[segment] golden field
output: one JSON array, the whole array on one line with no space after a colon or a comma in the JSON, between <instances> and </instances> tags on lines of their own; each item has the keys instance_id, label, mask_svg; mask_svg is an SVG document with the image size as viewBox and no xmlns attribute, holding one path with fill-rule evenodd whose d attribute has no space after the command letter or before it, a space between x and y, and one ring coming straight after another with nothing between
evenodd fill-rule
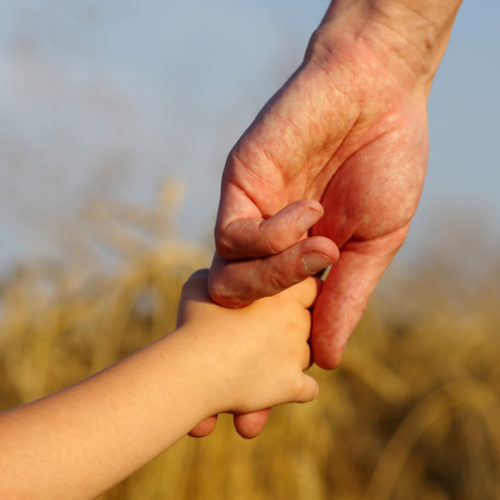
<instances>
[{"instance_id":1,"label":"golden field","mask_svg":"<svg viewBox=\"0 0 500 500\"><path fill-rule=\"evenodd\" d=\"M230 415L221 416L214 434L200 441L186 437L143 469L101 497L107 500L208 500L213 499L250 500L389 500L500 499L500 374L498 333L500 328L499 287L491 274L465 286L443 266L416 265L412 273L400 273L394 268L375 297L349 345L341 368L333 372L311 369L320 383L320 396L314 403L274 408L268 426L258 439L247 441L234 434ZM127 255L121 264L97 271L77 260L60 265L22 264L0 283L0 400L2 409L21 404L84 378L170 331L174 326L181 285L193 269L207 265L209 250L180 242L167 233L145 245L129 233L104 231L108 241ZM160 219L127 209L124 219L153 232Z\"/></svg>"}]
</instances>

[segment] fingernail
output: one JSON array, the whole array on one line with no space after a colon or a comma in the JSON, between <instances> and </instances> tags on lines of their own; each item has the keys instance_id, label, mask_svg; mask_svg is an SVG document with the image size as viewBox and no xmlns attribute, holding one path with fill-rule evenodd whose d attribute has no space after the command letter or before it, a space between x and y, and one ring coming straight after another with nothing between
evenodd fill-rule
<instances>
[{"instance_id":1,"label":"fingernail","mask_svg":"<svg viewBox=\"0 0 500 500\"><path fill-rule=\"evenodd\" d=\"M319 271L324 269L330 265L333 264L333 260L326 256L322 254L318 253L311 253L303 256L303 262L304 270L310 275L314 275Z\"/></svg>"},{"instance_id":2,"label":"fingernail","mask_svg":"<svg viewBox=\"0 0 500 500\"><path fill-rule=\"evenodd\" d=\"M298 221L298 228L301 233L304 233L322 217L322 213L312 209L308 209L300 218Z\"/></svg>"}]
</instances>

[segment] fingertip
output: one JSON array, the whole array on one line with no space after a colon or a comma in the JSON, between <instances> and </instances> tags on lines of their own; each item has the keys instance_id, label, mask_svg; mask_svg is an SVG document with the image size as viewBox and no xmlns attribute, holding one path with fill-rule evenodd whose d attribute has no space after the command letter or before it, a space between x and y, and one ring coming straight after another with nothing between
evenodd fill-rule
<instances>
[{"instance_id":1,"label":"fingertip","mask_svg":"<svg viewBox=\"0 0 500 500\"><path fill-rule=\"evenodd\" d=\"M212 433L216 426L217 418L217 414L207 418L200 423L191 430L188 435L195 438L200 438L205 437Z\"/></svg>"},{"instance_id":2,"label":"fingertip","mask_svg":"<svg viewBox=\"0 0 500 500\"><path fill-rule=\"evenodd\" d=\"M263 430L266 424L270 414L270 408L264 409L244 414L240 414L234 415L234 425L237 432L240 436L246 439L252 439L258 436Z\"/></svg>"},{"instance_id":3,"label":"fingertip","mask_svg":"<svg viewBox=\"0 0 500 500\"><path fill-rule=\"evenodd\" d=\"M310 377L312 379L313 383L311 394L311 397L312 395L311 401L317 398L318 396L320 391L319 384L314 378Z\"/></svg>"},{"instance_id":4,"label":"fingertip","mask_svg":"<svg viewBox=\"0 0 500 500\"><path fill-rule=\"evenodd\" d=\"M323 287L323 282L320 278L314 277L309 277L290 288L289 291L297 298L299 302L304 308L308 309L312 307L315 303L320 294Z\"/></svg>"},{"instance_id":5,"label":"fingertip","mask_svg":"<svg viewBox=\"0 0 500 500\"><path fill-rule=\"evenodd\" d=\"M302 259L302 265L304 273L311 276L323 275L325 271L337 262L340 254L337 245L331 240L327 237L309 237L310 247L307 252L304 253Z\"/></svg>"},{"instance_id":6,"label":"fingertip","mask_svg":"<svg viewBox=\"0 0 500 500\"><path fill-rule=\"evenodd\" d=\"M313 400L318 396L319 392L319 385L317 381L311 376L307 374L303 374L304 380L304 388L302 396L300 402L304 403L309 402Z\"/></svg>"},{"instance_id":7,"label":"fingertip","mask_svg":"<svg viewBox=\"0 0 500 500\"><path fill-rule=\"evenodd\" d=\"M341 363L342 359L350 332L344 332L346 326L333 320L332 315L324 311L322 303L318 302L313 312L313 316L310 342L313 360L315 364L324 369L331 370L338 368Z\"/></svg>"},{"instance_id":8,"label":"fingertip","mask_svg":"<svg viewBox=\"0 0 500 500\"><path fill-rule=\"evenodd\" d=\"M344 350L329 350L322 348L316 348L312 347L313 359L315 364L321 368L327 370L332 370L336 369L340 366L342 359Z\"/></svg>"}]
</instances>

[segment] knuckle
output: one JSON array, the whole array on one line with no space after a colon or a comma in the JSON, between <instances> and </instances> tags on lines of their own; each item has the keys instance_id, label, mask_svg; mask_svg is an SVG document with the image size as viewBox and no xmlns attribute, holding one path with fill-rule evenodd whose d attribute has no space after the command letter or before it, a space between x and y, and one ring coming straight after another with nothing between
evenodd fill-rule
<instances>
[{"instance_id":1,"label":"knuckle","mask_svg":"<svg viewBox=\"0 0 500 500\"><path fill-rule=\"evenodd\" d=\"M229 286L221 279L216 279L214 278L209 280L208 287L209 294L211 299L217 304L230 308L235 308L240 307L244 305L243 301L237 294L234 289Z\"/></svg>"},{"instance_id":2,"label":"knuckle","mask_svg":"<svg viewBox=\"0 0 500 500\"><path fill-rule=\"evenodd\" d=\"M287 277L281 271L274 269L269 275L269 283L273 291L278 292L286 289L294 283L290 283Z\"/></svg>"},{"instance_id":3,"label":"knuckle","mask_svg":"<svg viewBox=\"0 0 500 500\"><path fill-rule=\"evenodd\" d=\"M283 250L282 245L277 244L278 242L276 236L265 231L261 225L260 229L263 230L262 235L262 242L263 252L267 255L275 255Z\"/></svg>"},{"instance_id":4,"label":"knuckle","mask_svg":"<svg viewBox=\"0 0 500 500\"><path fill-rule=\"evenodd\" d=\"M330 358L330 369L337 369L340 365L342 361L342 353L334 353Z\"/></svg>"},{"instance_id":5,"label":"knuckle","mask_svg":"<svg viewBox=\"0 0 500 500\"><path fill-rule=\"evenodd\" d=\"M275 293L280 292L289 288L297 282L291 280L289 276L281 269L274 268L270 270L270 271L267 277L267 280L271 289Z\"/></svg>"},{"instance_id":6,"label":"knuckle","mask_svg":"<svg viewBox=\"0 0 500 500\"><path fill-rule=\"evenodd\" d=\"M221 257L226 258L230 258L232 254L233 245L227 231L223 228L216 228L214 232L215 246L217 251Z\"/></svg>"},{"instance_id":7,"label":"knuckle","mask_svg":"<svg viewBox=\"0 0 500 500\"><path fill-rule=\"evenodd\" d=\"M225 300L226 302L228 296L228 292L225 286L218 280L211 279L208 286L209 294L212 300L218 304L225 305Z\"/></svg>"}]
</instances>

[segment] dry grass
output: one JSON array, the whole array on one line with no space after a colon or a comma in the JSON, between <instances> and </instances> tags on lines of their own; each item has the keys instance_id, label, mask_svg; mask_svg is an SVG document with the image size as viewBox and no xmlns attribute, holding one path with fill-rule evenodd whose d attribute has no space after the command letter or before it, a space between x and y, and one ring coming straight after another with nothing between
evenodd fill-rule
<instances>
[{"instance_id":1,"label":"dry grass","mask_svg":"<svg viewBox=\"0 0 500 500\"><path fill-rule=\"evenodd\" d=\"M234 434L229 416L221 416L215 434L203 440L185 439L108 493L101 499L245 500L458 499L495 499L500 497L500 368L497 361L499 316L496 289L478 283L472 300L458 301L440 287L435 271L405 280L407 291L400 285L387 286L374 299L347 352L342 367L333 373L312 368L321 385L321 393L316 402L306 405L291 405L274 409L268 426L260 438L247 442ZM130 255L121 269L90 278L73 267L24 266L1 284L0 309L0 396L2 409L21 404L87 376L173 329L181 284L193 269L206 264L207 252L191 246L163 238L152 246L130 245L130 240L115 236Z\"/></svg>"}]
</instances>

